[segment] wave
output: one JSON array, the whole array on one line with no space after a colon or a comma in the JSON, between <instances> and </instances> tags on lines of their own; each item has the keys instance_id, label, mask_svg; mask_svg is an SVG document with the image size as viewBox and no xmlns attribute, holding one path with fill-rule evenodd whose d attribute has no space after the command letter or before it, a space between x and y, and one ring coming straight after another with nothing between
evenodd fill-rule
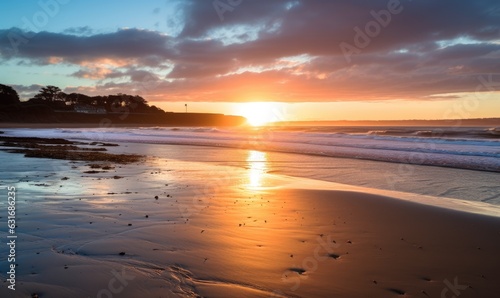
<instances>
[{"instance_id":1,"label":"wave","mask_svg":"<svg viewBox=\"0 0 500 298\"><path fill-rule=\"evenodd\" d=\"M325 127L273 127L273 129L282 131L320 133L358 135L386 136L417 137L425 137L453 139L455 138L460 139L464 138L469 139L495 139L500 138L500 128L496 127L487 129L483 127L389 127L345 127L327 126Z\"/></svg>"},{"instance_id":2,"label":"wave","mask_svg":"<svg viewBox=\"0 0 500 298\"><path fill-rule=\"evenodd\" d=\"M368 131L368 135L384 135L388 133L388 131L386 130L374 130L372 131Z\"/></svg>"},{"instance_id":3,"label":"wave","mask_svg":"<svg viewBox=\"0 0 500 298\"><path fill-rule=\"evenodd\" d=\"M414 134L418 136L422 136L431 137L435 134L433 133L435 132L427 130L425 131L416 131Z\"/></svg>"},{"instance_id":4,"label":"wave","mask_svg":"<svg viewBox=\"0 0 500 298\"><path fill-rule=\"evenodd\" d=\"M500 136L500 127L496 127L492 128L489 128L487 131L487 133L492 134L490 135Z\"/></svg>"},{"instance_id":5,"label":"wave","mask_svg":"<svg viewBox=\"0 0 500 298\"><path fill-rule=\"evenodd\" d=\"M477 170L500 172L500 141L494 139L434 137L434 129L418 129L406 130L406 134L402 135L401 129L367 130L362 134L358 128L352 129L350 133L344 131L328 132L326 128L320 132L302 131L282 129L225 129L186 127L176 128L165 128L159 127L143 128L63 129L15 130L16 135L70 138L74 139L99 141L187 145L226 147L246 149L275 151L298 154L365 159L388 162L450 167ZM475 134L480 130L474 129ZM488 130L480 129L484 133ZM354 134L352 130L358 130Z\"/></svg>"}]
</instances>

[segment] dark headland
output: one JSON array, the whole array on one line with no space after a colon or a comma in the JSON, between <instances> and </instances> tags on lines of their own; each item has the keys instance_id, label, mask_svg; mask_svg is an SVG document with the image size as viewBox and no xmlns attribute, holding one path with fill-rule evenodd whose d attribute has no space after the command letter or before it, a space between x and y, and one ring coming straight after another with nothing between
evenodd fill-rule
<instances>
[{"instance_id":1,"label":"dark headland","mask_svg":"<svg viewBox=\"0 0 500 298\"><path fill-rule=\"evenodd\" d=\"M149 105L145 99L137 95L120 94L103 96L89 96L77 93L66 94L57 87L53 86L48 86L41 88L38 94L26 101L21 101L17 93L12 87L0 84L0 124L21 124L65 125L80 124L85 126L100 127L127 126L135 125L144 126L238 126L246 123L246 118L239 116L235 116L213 113L183 113L167 112L153 105Z\"/></svg>"}]
</instances>

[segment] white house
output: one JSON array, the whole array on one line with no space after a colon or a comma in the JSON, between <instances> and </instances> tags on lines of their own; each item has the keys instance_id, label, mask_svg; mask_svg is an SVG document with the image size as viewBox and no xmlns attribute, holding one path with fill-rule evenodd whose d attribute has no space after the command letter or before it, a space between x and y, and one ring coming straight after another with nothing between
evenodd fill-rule
<instances>
[{"instance_id":1,"label":"white house","mask_svg":"<svg viewBox=\"0 0 500 298\"><path fill-rule=\"evenodd\" d=\"M105 114L107 113L105 108L104 107L88 105L84 104L78 104L74 106L74 111L79 113L94 114Z\"/></svg>"}]
</instances>

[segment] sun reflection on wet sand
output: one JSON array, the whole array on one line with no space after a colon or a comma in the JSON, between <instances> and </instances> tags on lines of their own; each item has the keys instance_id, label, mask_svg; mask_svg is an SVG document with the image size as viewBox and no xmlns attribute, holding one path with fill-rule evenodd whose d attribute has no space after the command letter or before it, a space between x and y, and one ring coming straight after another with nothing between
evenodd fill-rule
<instances>
[{"instance_id":1,"label":"sun reflection on wet sand","mask_svg":"<svg viewBox=\"0 0 500 298\"><path fill-rule=\"evenodd\" d=\"M259 188L263 186L263 177L267 171L267 153L258 151L250 150L248 155L247 160L249 168L248 181L248 187L252 189L253 188Z\"/></svg>"}]
</instances>

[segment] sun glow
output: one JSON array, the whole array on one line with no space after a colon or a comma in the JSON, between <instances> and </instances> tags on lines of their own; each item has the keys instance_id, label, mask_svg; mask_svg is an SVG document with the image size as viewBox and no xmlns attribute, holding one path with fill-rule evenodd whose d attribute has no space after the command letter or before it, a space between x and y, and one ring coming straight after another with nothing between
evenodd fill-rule
<instances>
[{"instance_id":1,"label":"sun glow","mask_svg":"<svg viewBox=\"0 0 500 298\"><path fill-rule=\"evenodd\" d=\"M254 126L261 126L266 125L273 122L280 121L285 121L282 110L278 103L268 102L250 102L241 104L237 112L236 113L246 118L249 125Z\"/></svg>"}]
</instances>

